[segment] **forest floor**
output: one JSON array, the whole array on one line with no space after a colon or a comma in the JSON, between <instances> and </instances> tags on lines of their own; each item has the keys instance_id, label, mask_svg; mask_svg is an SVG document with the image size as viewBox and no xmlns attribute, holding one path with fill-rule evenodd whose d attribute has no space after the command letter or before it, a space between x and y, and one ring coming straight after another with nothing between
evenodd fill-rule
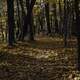
<instances>
[{"instance_id":1,"label":"forest floor","mask_svg":"<svg viewBox=\"0 0 80 80\"><path fill-rule=\"evenodd\" d=\"M57 38L59 37L54 38L50 37L45 37L41 38L36 38L36 40L31 42L27 41L23 42L19 42L13 47L9 47L5 45L4 44L0 45L0 80L79 80L79 76L80 76L78 71L77 70L77 47L76 49L77 42L75 38L68 39L68 43L69 43L67 47L65 49L64 46L64 42L62 38ZM72 79L73 78L75 79Z\"/></svg>"}]
</instances>

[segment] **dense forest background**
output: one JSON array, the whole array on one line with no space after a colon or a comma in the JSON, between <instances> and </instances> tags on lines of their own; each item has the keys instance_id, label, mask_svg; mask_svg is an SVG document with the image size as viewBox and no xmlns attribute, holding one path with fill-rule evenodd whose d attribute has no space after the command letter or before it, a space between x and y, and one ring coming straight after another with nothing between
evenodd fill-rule
<instances>
[{"instance_id":1,"label":"dense forest background","mask_svg":"<svg viewBox=\"0 0 80 80\"><path fill-rule=\"evenodd\" d=\"M0 69L3 71L1 71L1 80L4 80L2 79L3 77L2 72L3 72L7 75L5 80L10 78L11 79L10 75L9 76L8 73L10 74L10 69L11 71L12 69L12 75L11 76L17 71L17 74L19 71L19 75L15 74L18 76L20 75L19 79L18 78L13 76L14 79L13 80L69 80L67 79L72 80L72 78L76 78L76 80L80 80L74 76L80 73L78 73L80 70L80 1L78 0L0 0L0 44L1 42L0 55L1 59L0 61L2 66ZM17 68L16 71L13 71L12 68L13 65L15 69L16 68ZM55 72L56 69L56 74L54 73L51 73L51 69L54 72ZM2 64L3 63L6 65L4 67ZM9 70L9 71L5 71L6 69ZM60 69L60 72L58 72L59 70L57 69ZM9 67L8 64L11 64ZM24 70L26 70L26 74L25 72ZM22 59L22 61L19 60ZM22 68L26 67L25 68L25 69ZM36 70L39 70L39 73L38 71ZM38 76L37 73L37 71L38 72ZM6 63L3 62L8 62ZM30 70L31 72L28 71ZM35 69L34 67L35 65ZM38 69L37 68L38 65ZM20 67L20 71L19 69ZM41 72L42 70L42 74ZM62 73L63 71L63 75Z\"/></svg>"}]
</instances>

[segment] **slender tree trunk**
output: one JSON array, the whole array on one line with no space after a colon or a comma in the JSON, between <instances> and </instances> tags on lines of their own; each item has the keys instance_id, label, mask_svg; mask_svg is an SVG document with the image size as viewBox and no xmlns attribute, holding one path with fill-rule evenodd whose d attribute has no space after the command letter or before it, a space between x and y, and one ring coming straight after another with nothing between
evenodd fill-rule
<instances>
[{"instance_id":1,"label":"slender tree trunk","mask_svg":"<svg viewBox=\"0 0 80 80\"><path fill-rule=\"evenodd\" d=\"M54 22L55 28L55 33L58 33L59 32L58 25L57 15L56 8L56 3L53 4L54 10L54 16L55 24Z\"/></svg>"},{"instance_id":2,"label":"slender tree trunk","mask_svg":"<svg viewBox=\"0 0 80 80\"><path fill-rule=\"evenodd\" d=\"M23 0L19 0L20 5L21 7L23 17L25 15L26 15L23 3L24 3Z\"/></svg>"},{"instance_id":3,"label":"slender tree trunk","mask_svg":"<svg viewBox=\"0 0 80 80\"><path fill-rule=\"evenodd\" d=\"M21 22L20 11L19 4L19 0L16 1L17 5L17 17L18 15L17 20L17 27L18 29L16 33L17 38L19 41L19 36L21 32L21 24L22 26Z\"/></svg>"},{"instance_id":4,"label":"slender tree trunk","mask_svg":"<svg viewBox=\"0 0 80 80\"><path fill-rule=\"evenodd\" d=\"M40 30L43 31L43 19L41 14L40 16L39 14L38 19L40 26Z\"/></svg>"},{"instance_id":5,"label":"slender tree trunk","mask_svg":"<svg viewBox=\"0 0 80 80\"><path fill-rule=\"evenodd\" d=\"M33 14L31 9L28 13L28 18L29 16L28 20L29 32L29 40L32 40L30 41L34 40L34 36L33 23Z\"/></svg>"},{"instance_id":6,"label":"slender tree trunk","mask_svg":"<svg viewBox=\"0 0 80 80\"><path fill-rule=\"evenodd\" d=\"M64 46L66 49L67 45L67 16L68 18L67 13L67 0L64 0L64 21L63 25L64 29Z\"/></svg>"},{"instance_id":7,"label":"slender tree trunk","mask_svg":"<svg viewBox=\"0 0 80 80\"><path fill-rule=\"evenodd\" d=\"M15 27L14 18L14 0L7 0L7 6L8 18L8 42L11 47L15 41L14 34L14 25Z\"/></svg>"},{"instance_id":8,"label":"slender tree trunk","mask_svg":"<svg viewBox=\"0 0 80 80\"><path fill-rule=\"evenodd\" d=\"M19 36L19 40L23 41L24 39L24 37L27 33L27 27L25 27L27 24L27 16L24 8L23 1L24 0L19 0L19 5L20 3L22 13L21 16L22 19L20 20L22 21L21 24L21 31Z\"/></svg>"},{"instance_id":9,"label":"slender tree trunk","mask_svg":"<svg viewBox=\"0 0 80 80\"><path fill-rule=\"evenodd\" d=\"M61 4L61 0L59 0L59 14L60 18L59 25L59 33L62 34L62 27L63 29L62 20L62 9Z\"/></svg>"},{"instance_id":10,"label":"slender tree trunk","mask_svg":"<svg viewBox=\"0 0 80 80\"><path fill-rule=\"evenodd\" d=\"M49 2L46 2L45 7L46 16L47 26L48 34L51 34L51 29L50 24L50 20L49 16L50 18L49 13Z\"/></svg>"},{"instance_id":11,"label":"slender tree trunk","mask_svg":"<svg viewBox=\"0 0 80 80\"><path fill-rule=\"evenodd\" d=\"M80 72L80 19L79 6L79 0L75 0L75 6L76 18L76 33L78 44L78 69Z\"/></svg>"}]
</instances>

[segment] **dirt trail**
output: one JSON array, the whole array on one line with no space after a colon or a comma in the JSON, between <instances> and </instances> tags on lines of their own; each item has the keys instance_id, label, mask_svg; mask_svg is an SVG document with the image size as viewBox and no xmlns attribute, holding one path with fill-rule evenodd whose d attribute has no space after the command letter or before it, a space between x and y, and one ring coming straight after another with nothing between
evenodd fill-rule
<instances>
[{"instance_id":1,"label":"dirt trail","mask_svg":"<svg viewBox=\"0 0 80 80\"><path fill-rule=\"evenodd\" d=\"M32 42L23 42L25 43L20 42L14 47L2 47L0 50L0 80L68 80L70 76L70 75L74 75L74 73L77 78L77 50L76 48L51 48L50 49L50 45L51 47L52 47L52 43L51 46L50 44L51 43L53 42L48 40L44 42L42 39L41 44L39 40L38 39L37 44L36 44ZM44 46L48 45L49 44L49 45L47 48ZM42 46L43 44L43 48Z\"/></svg>"}]
</instances>

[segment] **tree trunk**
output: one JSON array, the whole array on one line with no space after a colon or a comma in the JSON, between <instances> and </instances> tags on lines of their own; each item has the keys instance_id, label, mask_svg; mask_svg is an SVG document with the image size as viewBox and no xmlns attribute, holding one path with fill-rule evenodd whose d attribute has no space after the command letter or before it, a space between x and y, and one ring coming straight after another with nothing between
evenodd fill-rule
<instances>
[{"instance_id":1,"label":"tree trunk","mask_svg":"<svg viewBox=\"0 0 80 80\"><path fill-rule=\"evenodd\" d=\"M14 18L14 0L7 0L7 6L8 18L8 42L11 47L15 41L14 34L14 25L15 27Z\"/></svg>"},{"instance_id":2,"label":"tree trunk","mask_svg":"<svg viewBox=\"0 0 80 80\"><path fill-rule=\"evenodd\" d=\"M19 0L16 1L17 5L17 17L18 15L17 20L17 27L18 29L16 33L16 37L19 41L19 36L21 32L21 24L22 26L21 22L20 11L19 4Z\"/></svg>"},{"instance_id":3,"label":"tree trunk","mask_svg":"<svg viewBox=\"0 0 80 80\"><path fill-rule=\"evenodd\" d=\"M27 33L27 26L26 28L27 24L27 16L24 8L23 1L24 0L19 0L20 6L21 6L22 16L21 15L22 19L21 25L22 23L21 28L21 32L19 36L19 40L23 41L24 39L24 37Z\"/></svg>"},{"instance_id":4,"label":"tree trunk","mask_svg":"<svg viewBox=\"0 0 80 80\"><path fill-rule=\"evenodd\" d=\"M59 25L59 33L62 34L62 27L63 29L62 20L62 9L61 4L61 0L59 0L59 14L60 18Z\"/></svg>"},{"instance_id":5,"label":"tree trunk","mask_svg":"<svg viewBox=\"0 0 80 80\"><path fill-rule=\"evenodd\" d=\"M33 25L33 14L31 9L28 13L28 20L29 32L29 40L32 40L30 41L34 40L34 36Z\"/></svg>"},{"instance_id":6,"label":"tree trunk","mask_svg":"<svg viewBox=\"0 0 80 80\"><path fill-rule=\"evenodd\" d=\"M50 22L49 13L49 2L46 2L45 4L45 8L46 16L47 26L48 34L51 34Z\"/></svg>"},{"instance_id":7,"label":"tree trunk","mask_svg":"<svg viewBox=\"0 0 80 80\"><path fill-rule=\"evenodd\" d=\"M58 33L59 32L58 25L57 15L56 8L56 3L53 4L54 10L54 16L55 24L54 22L55 28L55 33Z\"/></svg>"},{"instance_id":8,"label":"tree trunk","mask_svg":"<svg viewBox=\"0 0 80 80\"><path fill-rule=\"evenodd\" d=\"M64 0L64 21L63 25L64 29L63 28L64 32L64 46L66 49L67 45L67 20L68 20L67 16L68 18L67 13L67 0Z\"/></svg>"},{"instance_id":9,"label":"tree trunk","mask_svg":"<svg viewBox=\"0 0 80 80\"><path fill-rule=\"evenodd\" d=\"M75 0L75 6L76 18L76 33L78 44L78 69L80 72L80 19L79 6L79 0Z\"/></svg>"},{"instance_id":10,"label":"tree trunk","mask_svg":"<svg viewBox=\"0 0 80 80\"><path fill-rule=\"evenodd\" d=\"M30 40L34 40L33 31L33 27L32 23L33 25L32 18L33 20L32 11L36 0L31 0L29 3L29 0L26 0L27 13L27 16L24 17L24 21L23 32L23 38L22 36L23 40L26 35L26 33L29 27L29 38Z\"/></svg>"}]
</instances>

